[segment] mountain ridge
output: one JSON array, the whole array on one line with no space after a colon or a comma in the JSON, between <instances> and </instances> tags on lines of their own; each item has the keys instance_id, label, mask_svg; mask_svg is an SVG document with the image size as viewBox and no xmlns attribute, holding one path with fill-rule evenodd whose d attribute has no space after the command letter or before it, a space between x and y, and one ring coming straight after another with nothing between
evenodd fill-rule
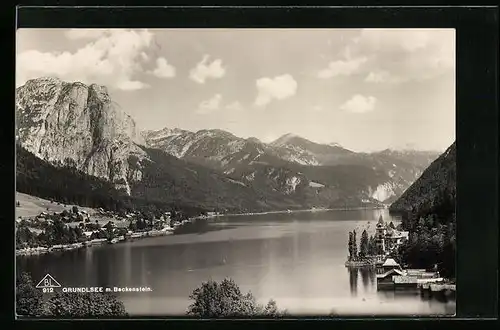
<instances>
[{"instance_id":1,"label":"mountain ridge","mask_svg":"<svg viewBox=\"0 0 500 330\"><path fill-rule=\"evenodd\" d=\"M351 205L379 205L385 200L398 195L419 170L409 163L386 156L372 160L370 155L358 154L340 147L319 144L295 135L290 137L284 147L270 145L253 138L244 139L222 129L203 129L195 132L176 128L166 128L154 131L138 131L134 120L112 101L105 86L70 83L56 79L40 78L29 81L16 89L16 132L18 144L35 156L57 167L71 167L89 175L108 180L118 189L130 195L152 200L160 199L171 202L179 201L203 205L206 209L221 206L228 209L254 210L280 208L307 208L312 206ZM387 163L405 168L391 176ZM213 199L214 195L220 196L220 200Z\"/></svg>"}]
</instances>

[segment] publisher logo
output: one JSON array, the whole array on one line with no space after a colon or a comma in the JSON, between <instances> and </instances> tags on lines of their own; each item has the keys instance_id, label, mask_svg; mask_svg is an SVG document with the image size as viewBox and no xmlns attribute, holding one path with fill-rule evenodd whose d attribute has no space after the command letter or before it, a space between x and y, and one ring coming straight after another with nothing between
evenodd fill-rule
<instances>
[{"instance_id":1,"label":"publisher logo","mask_svg":"<svg viewBox=\"0 0 500 330\"><path fill-rule=\"evenodd\" d=\"M53 289L56 288L60 288L61 286L50 274L46 274L40 281L36 286L36 288L37 288L43 289L43 292L53 292Z\"/></svg>"}]
</instances>

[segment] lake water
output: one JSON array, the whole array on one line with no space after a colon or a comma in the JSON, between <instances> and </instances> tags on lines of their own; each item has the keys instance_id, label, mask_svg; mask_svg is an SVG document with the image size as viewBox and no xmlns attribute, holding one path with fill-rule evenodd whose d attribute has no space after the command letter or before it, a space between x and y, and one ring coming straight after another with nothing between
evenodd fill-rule
<instances>
[{"instance_id":1,"label":"lake water","mask_svg":"<svg viewBox=\"0 0 500 330\"><path fill-rule=\"evenodd\" d=\"M456 302L439 302L435 300L423 300L418 294L377 292L375 274L366 270L351 273L344 265L347 255L348 231L358 228L358 243L362 230L367 228L369 234L373 234L378 217L382 214L385 221L398 221L391 218L386 210L360 210L356 211L329 211L225 217L197 223L185 228L183 233L85 249L64 252L57 254L18 258L17 269L31 272L36 282L49 272L63 287L102 286L134 287L149 286L153 291L121 293L120 297L130 315L184 315L189 303L189 294L203 282L211 278L217 281L231 276L244 292L251 291L262 304L273 297L279 308L286 308L291 315L327 315L331 313L338 315L454 315Z\"/></svg>"}]
</instances>

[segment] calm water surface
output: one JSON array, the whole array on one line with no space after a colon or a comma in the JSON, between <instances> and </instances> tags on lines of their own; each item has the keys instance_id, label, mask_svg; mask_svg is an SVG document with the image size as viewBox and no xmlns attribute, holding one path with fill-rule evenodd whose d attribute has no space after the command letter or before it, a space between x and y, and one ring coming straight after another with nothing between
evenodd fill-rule
<instances>
[{"instance_id":1,"label":"calm water surface","mask_svg":"<svg viewBox=\"0 0 500 330\"><path fill-rule=\"evenodd\" d=\"M204 281L209 279L220 280L226 277L232 277L244 292L250 291L263 303L272 298L276 300L279 307L287 309L290 314L301 315L326 315L332 313L343 315L442 315L455 313L455 303L421 299L418 294L376 292L375 273L366 270L350 271L343 266L347 256L348 231L358 228L358 242L363 228L373 235L378 216L382 214L385 220L397 223L397 219L391 219L386 210L364 210L360 211L334 211L226 217L211 221L201 221L183 229L181 233L170 236L150 238L117 244L65 252L58 254L18 258L17 269L31 271L35 281L49 272L63 287L78 286L126 286L130 287L149 286L153 292L139 292L121 293L120 297L130 315L184 315L189 303L189 294Z\"/></svg>"}]
</instances>

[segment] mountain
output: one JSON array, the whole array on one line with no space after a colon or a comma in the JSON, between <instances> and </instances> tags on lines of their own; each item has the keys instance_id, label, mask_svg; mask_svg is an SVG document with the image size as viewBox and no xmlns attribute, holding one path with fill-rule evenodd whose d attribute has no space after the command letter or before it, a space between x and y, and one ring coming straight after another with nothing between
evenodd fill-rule
<instances>
[{"instance_id":1,"label":"mountain","mask_svg":"<svg viewBox=\"0 0 500 330\"><path fill-rule=\"evenodd\" d=\"M454 203L456 192L456 142L454 142L447 150L434 161L429 166L422 174L390 207L390 211L395 212L428 213L436 206L442 207L445 204Z\"/></svg>"},{"instance_id":2,"label":"mountain","mask_svg":"<svg viewBox=\"0 0 500 330\"><path fill-rule=\"evenodd\" d=\"M24 85L16 89L16 139L23 148L40 158L57 165L68 165L73 166L87 174L108 180L118 188L130 192L130 180L139 179L140 173L130 173L128 165L128 157L133 154L141 160L148 157L136 144L141 142L141 138L131 117L120 109L111 99L105 87L93 84L88 86L78 82L70 83L53 78L40 78L30 80Z\"/></svg>"},{"instance_id":3,"label":"mountain","mask_svg":"<svg viewBox=\"0 0 500 330\"><path fill-rule=\"evenodd\" d=\"M27 194L68 204L76 204L89 207L120 211L136 210L141 211L151 211L176 209L181 210L188 214L198 214L205 209L191 206L186 203L169 203L165 201L154 201L130 196L122 191L116 190L112 183L104 179L89 175L69 165L56 166L39 158L19 145L16 146L16 191Z\"/></svg>"},{"instance_id":4,"label":"mountain","mask_svg":"<svg viewBox=\"0 0 500 330\"><path fill-rule=\"evenodd\" d=\"M318 170L282 159L271 146L254 139L243 139L221 130L204 130L193 132L177 129L168 129L138 133L134 120L113 101L104 86L65 82L54 78L37 78L16 89L16 140L20 154L17 165L20 188L29 193L47 194L55 198L71 195L80 200L87 194L109 195L120 200L128 196L135 202L139 200L154 203L171 203L213 209L217 208L237 212L339 205L359 206L380 203L369 194L387 179L372 169L363 167L325 167ZM110 187L118 191L111 193Z\"/></svg>"},{"instance_id":5,"label":"mountain","mask_svg":"<svg viewBox=\"0 0 500 330\"><path fill-rule=\"evenodd\" d=\"M385 172L386 181L381 181L374 185L365 188L369 197L388 203L392 202L407 188L411 185L414 181L438 154L434 152L406 151L385 150L380 152L370 153L356 153L333 143L327 145L313 142L293 134L287 134L268 144L262 142L255 138L243 139L223 130L202 130L194 132L166 128L162 130L145 132L143 136L148 147L160 149L174 156L221 170L226 174L238 180L247 181L250 177L255 183L255 176L266 176L266 172L283 167L290 169L295 168L297 172L304 172L313 173L319 167L332 168L332 166L358 166L371 173ZM295 165L312 166L315 169L305 170ZM268 180L263 177L261 181Z\"/></svg>"},{"instance_id":6,"label":"mountain","mask_svg":"<svg viewBox=\"0 0 500 330\"><path fill-rule=\"evenodd\" d=\"M409 240L402 245L397 252L396 257L400 263L412 268L437 269L443 277L454 280L456 276L456 151L455 141L446 151L433 162L429 166L422 174L389 208L390 212L401 215L403 229L410 232Z\"/></svg>"},{"instance_id":7,"label":"mountain","mask_svg":"<svg viewBox=\"0 0 500 330\"><path fill-rule=\"evenodd\" d=\"M310 165L331 165L335 164L335 161L344 156L353 154L353 152L336 145L328 145L315 143L299 136L290 133L285 135L284 135L269 144L277 149L275 150L281 158L295 162Z\"/></svg>"}]
</instances>

